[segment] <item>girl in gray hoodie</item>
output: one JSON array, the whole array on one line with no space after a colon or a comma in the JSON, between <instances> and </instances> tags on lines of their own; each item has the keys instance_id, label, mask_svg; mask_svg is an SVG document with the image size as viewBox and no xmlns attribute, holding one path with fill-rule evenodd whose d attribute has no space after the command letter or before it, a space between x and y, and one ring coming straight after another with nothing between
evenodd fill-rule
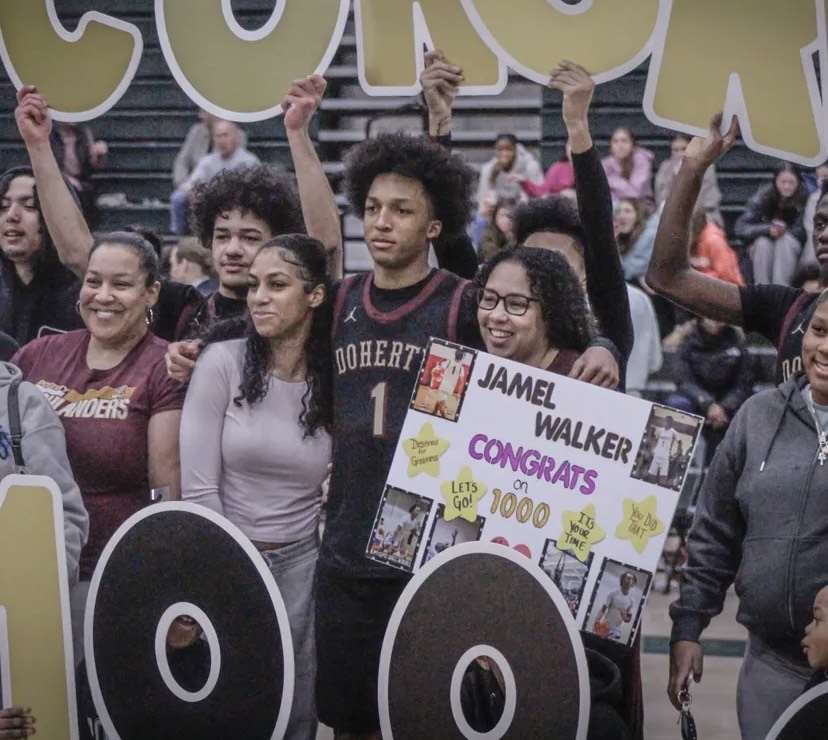
<instances>
[{"instance_id":1,"label":"girl in gray hoodie","mask_svg":"<svg viewBox=\"0 0 828 740\"><path fill-rule=\"evenodd\" d=\"M673 623L668 694L677 707L677 693L692 674L697 682L702 676L702 650L698 639L713 617L721 612L727 590L734 582L739 602L737 621L748 629L748 643L737 689L737 707L743 739L764 738L778 717L802 691L811 674L799 642L811 617L814 594L828 581L828 389L828 292L823 293L802 340L802 371L777 388L750 397L736 415L713 460L703 486L688 543L688 563L679 599L669 607Z\"/></svg>"},{"instance_id":2,"label":"girl in gray hoodie","mask_svg":"<svg viewBox=\"0 0 828 740\"><path fill-rule=\"evenodd\" d=\"M21 381L17 391L17 401L21 434L20 447L24 472L30 475L47 476L54 481L61 492L65 549L69 584L77 582L80 554L88 534L88 516L83 504L80 492L74 480L67 456L63 427L55 412L41 392L31 383ZM15 458L12 442L12 427L9 416L9 389L14 381L20 381L21 375L19 368L5 362L0 362L0 480L21 470ZM0 701L0 737L24 737L31 733L34 720L30 709L22 707L3 708ZM0 604L4 601L0 593ZM26 731L26 735L16 733Z\"/></svg>"},{"instance_id":3,"label":"girl in gray hoodie","mask_svg":"<svg viewBox=\"0 0 828 740\"><path fill-rule=\"evenodd\" d=\"M53 479L62 495L64 533L67 567L70 584L77 581L80 553L88 534L88 517L68 461L63 426L43 394L33 384L23 381L18 388L18 407L22 434L21 447L26 474L47 476ZM9 417L9 388L13 380L21 378L20 369L8 363L0 362L0 480L17 471L11 443L11 427Z\"/></svg>"}]
</instances>

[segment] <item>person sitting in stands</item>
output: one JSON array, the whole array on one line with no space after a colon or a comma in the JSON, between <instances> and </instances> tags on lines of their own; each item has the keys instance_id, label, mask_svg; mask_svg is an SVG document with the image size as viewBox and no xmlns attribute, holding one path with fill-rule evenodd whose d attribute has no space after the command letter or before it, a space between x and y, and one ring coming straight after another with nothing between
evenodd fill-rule
<instances>
[{"instance_id":1,"label":"person sitting in stands","mask_svg":"<svg viewBox=\"0 0 828 740\"><path fill-rule=\"evenodd\" d=\"M210 153L212 144L212 132L216 117L201 108L198 113L199 122L192 125L188 132L182 145L175 158L172 175L174 188L178 188L184 184L194 170L201 159ZM246 149L247 143L247 137L244 131L239 128L240 146Z\"/></svg>"},{"instance_id":2,"label":"person sitting in stands","mask_svg":"<svg viewBox=\"0 0 828 740\"><path fill-rule=\"evenodd\" d=\"M610 154L602 160L614 200L625 198L641 200L645 206L648 215L654 209L654 202L652 184L652 175L653 155L651 151L637 145L634 135L629 127L621 126L614 131L610 143Z\"/></svg>"},{"instance_id":3,"label":"person sitting in stands","mask_svg":"<svg viewBox=\"0 0 828 740\"><path fill-rule=\"evenodd\" d=\"M493 215L482 234L478 251L478 258L480 262L484 262L495 254L513 244L512 214L517 203L513 200L501 199L495 207Z\"/></svg>"},{"instance_id":4,"label":"person sitting in stands","mask_svg":"<svg viewBox=\"0 0 828 740\"><path fill-rule=\"evenodd\" d=\"M570 191L575 188L575 176L573 167L570 147L567 142L564 151L564 155L561 159L550 166L546 173L543 183L537 184L531 181L524 176L516 174L510 177L519 183L526 194L531 197L545 197Z\"/></svg>"},{"instance_id":5,"label":"person sitting in stands","mask_svg":"<svg viewBox=\"0 0 828 740\"><path fill-rule=\"evenodd\" d=\"M702 433L706 443L705 456L705 465L709 464L731 421L737 411L752 394L754 378L751 358L740 330L717 321L705 318L696 320L690 334L678 349L673 374L678 390L666 400L668 406L705 416L705 422Z\"/></svg>"},{"instance_id":6,"label":"person sitting in stands","mask_svg":"<svg viewBox=\"0 0 828 740\"><path fill-rule=\"evenodd\" d=\"M738 286L744 286L744 282L736 254L728 243L725 233L720 226L709 220L707 215L701 208L697 208L693 215L690 238L690 261L692 266L699 271Z\"/></svg>"},{"instance_id":7,"label":"person sitting in stands","mask_svg":"<svg viewBox=\"0 0 828 740\"><path fill-rule=\"evenodd\" d=\"M624 197L617 202L614 219L615 233L625 278L628 281L636 283L643 277L650 259L658 223L658 216L648 218L645 205L640 200Z\"/></svg>"},{"instance_id":8,"label":"person sitting in stands","mask_svg":"<svg viewBox=\"0 0 828 740\"><path fill-rule=\"evenodd\" d=\"M660 208L666 200L680 166L690 138L684 134L676 134L671 143L671 156L660 165L655 178L655 197L656 209ZM724 222L720 209L722 195L718 185L715 165L711 165L704 173L701 190L697 204L697 208L703 212L707 220L723 228Z\"/></svg>"},{"instance_id":9,"label":"person sitting in stands","mask_svg":"<svg viewBox=\"0 0 828 740\"><path fill-rule=\"evenodd\" d=\"M206 182L221 172L258 164L260 159L241 145L241 132L237 124L227 121L215 121L212 132L214 151L201 159L187 179L172 193L170 202L171 216L170 231L175 234L184 234L187 228L187 213L190 192L197 184Z\"/></svg>"},{"instance_id":10,"label":"person sitting in stands","mask_svg":"<svg viewBox=\"0 0 828 740\"><path fill-rule=\"evenodd\" d=\"M476 200L480 205L491 192L497 199L509 199L517 201L525 199L520 182L527 181L539 184L543 182L543 171L535 158L518 140L513 134L499 134L495 142L495 156L481 167Z\"/></svg>"},{"instance_id":11,"label":"person sitting in stands","mask_svg":"<svg viewBox=\"0 0 828 740\"><path fill-rule=\"evenodd\" d=\"M807 197L800 170L796 165L784 163L777 169L773 181L761 186L748 202L743 213L736 222L735 234L749 246L753 268L753 284L775 284L788 286L799 262L804 242L807 236L804 224L804 213Z\"/></svg>"},{"instance_id":12,"label":"person sitting in stands","mask_svg":"<svg viewBox=\"0 0 828 740\"><path fill-rule=\"evenodd\" d=\"M219 285L214 273L211 251L203 247L196 237L185 237L171 248L169 256L170 265L169 276L171 280L196 287L203 295L208 296L218 290Z\"/></svg>"}]
</instances>

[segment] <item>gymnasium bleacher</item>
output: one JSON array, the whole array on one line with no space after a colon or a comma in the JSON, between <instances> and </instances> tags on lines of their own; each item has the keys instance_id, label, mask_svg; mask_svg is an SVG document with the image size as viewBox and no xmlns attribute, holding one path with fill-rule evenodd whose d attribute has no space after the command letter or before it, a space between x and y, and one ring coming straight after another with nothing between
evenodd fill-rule
<instances>
[{"instance_id":1,"label":"gymnasium bleacher","mask_svg":"<svg viewBox=\"0 0 828 740\"><path fill-rule=\"evenodd\" d=\"M102 210L101 230L139 223L163 233L169 225L168 199L172 189L171 174L174 157L190 126L196 121L196 107L173 81L158 44L152 0L54 0L58 15L71 31L84 11L97 10L136 24L144 37L144 52L135 78L123 98L109 113L90 123L97 136L109 144L108 166L96 175L99 196L110 196ZM558 95L513 74L504 93L495 97L458 97L453 125L455 147L476 165L488 160L496 133L503 131L514 132L529 149L539 155L545 168L560 157L565 139ZM422 131L424 109L417 107L417 98L370 98L360 89L357 78L355 37L351 20L328 75L329 88L312 133L334 188L339 192L343 156L349 147L364 138L368 126L373 132L399 129ZM644 116L641 105L647 70L646 63L624 77L597 87L592 108L591 125L597 146L604 152L615 126L629 124L641 143L655 152L657 165L669 155L671 132L653 125ZM723 209L729 232L746 199L774 168L774 160L755 153L740 143L720 161L719 180L724 199ZM14 124L14 87L0 67L0 170L26 162L26 154ZM245 125L250 149L264 161L290 166L284 129L279 118ZM357 219L343 215L346 271L364 270L371 264L361 238L361 227ZM233 9L240 24L249 30L258 27L270 16L275 0L234 0ZM669 388L669 357L655 382ZM758 355L760 366L770 363Z\"/></svg>"}]
</instances>

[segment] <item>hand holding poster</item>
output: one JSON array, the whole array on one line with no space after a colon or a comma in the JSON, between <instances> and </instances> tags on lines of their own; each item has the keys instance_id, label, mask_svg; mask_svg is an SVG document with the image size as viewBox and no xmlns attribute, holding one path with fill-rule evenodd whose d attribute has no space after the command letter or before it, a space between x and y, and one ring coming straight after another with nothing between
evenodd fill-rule
<instances>
[{"instance_id":1,"label":"hand holding poster","mask_svg":"<svg viewBox=\"0 0 828 740\"><path fill-rule=\"evenodd\" d=\"M638 630L642 610L702 423L701 418L432 338L424 360L367 549L367 557L412 573L438 554L455 545L472 541L495 542L514 549L542 567L564 596L578 626L630 646Z\"/></svg>"}]
</instances>

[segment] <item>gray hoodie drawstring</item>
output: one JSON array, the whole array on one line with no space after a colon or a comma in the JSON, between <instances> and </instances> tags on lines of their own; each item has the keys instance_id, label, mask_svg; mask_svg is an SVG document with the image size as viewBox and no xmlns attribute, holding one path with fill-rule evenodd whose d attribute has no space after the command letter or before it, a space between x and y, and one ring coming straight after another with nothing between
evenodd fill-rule
<instances>
[{"instance_id":1,"label":"gray hoodie drawstring","mask_svg":"<svg viewBox=\"0 0 828 740\"><path fill-rule=\"evenodd\" d=\"M788 392L787 392L781 413L779 417L775 428L758 471L763 472L775 441L780 431L784 418L787 412L790 400L794 392L798 391L798 386L794 383Z\"/></svg>"}]
</instances>

